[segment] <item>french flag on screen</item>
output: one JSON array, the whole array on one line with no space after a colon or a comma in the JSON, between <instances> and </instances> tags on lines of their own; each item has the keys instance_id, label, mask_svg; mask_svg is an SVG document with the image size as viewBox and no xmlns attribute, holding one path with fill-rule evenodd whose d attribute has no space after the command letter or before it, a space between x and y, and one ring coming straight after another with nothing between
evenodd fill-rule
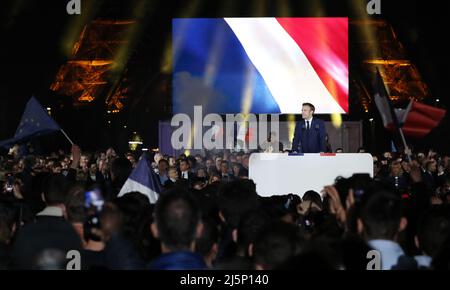
<instances>
[{"instance_id":1,"label":"french flag on screen","mask_svg":"<svg viewBox=\"0 0 450 290\"><path fill-rule=\"evenodd\" d=\"M348 113L348 18L215 18L207 19L203 18L187 19L173 19L173 101L174 113L190 113L195 105L202 105L205 113L237 113L241 112L260 113L301 113L301 103L306 102L314 103L317 113Z\"/></svg>"}]
</instances>

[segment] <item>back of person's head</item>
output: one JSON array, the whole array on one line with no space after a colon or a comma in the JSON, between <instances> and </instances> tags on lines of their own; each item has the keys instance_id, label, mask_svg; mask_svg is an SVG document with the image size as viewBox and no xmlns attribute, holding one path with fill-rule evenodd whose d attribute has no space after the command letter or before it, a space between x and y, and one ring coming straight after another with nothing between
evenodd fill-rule
<instances>
[{"instance_id":1,"label":"back of person's head","mask_svg":"<svg viewBox=\"0 0 450 290\"><path fill-rule=\"evenodd\" d=\"M243 215L239 223L237 230L237 251L245 256L249 255L249 246L254 243L259 232L268 224L270 220L268 215L261 209L256 209L248 212Z\"/></svg>"},{"instance_id":2,"label":"back of person's head","mask_svg":"<svg viewBox=\"0 0 450 290\"><path fill-rule=\"evenodd\" d=\"M278 268L289 259L299 254L303 247L303 240L297 226L283 222L275 222L264 227L259 233L256 238L253 249L254 263L256 269L261 269L268 270Z\"/></svg>"},{"instance_id":3,"label":"back of person's head","mask_svg":"<svg viewBox=\"0 0 450 290\"><path fill-rule=\"evenodd\" d=\"M450 205L446 205L442 206L433 207L427 210L422 216L419 222L418 227L418 231L417 235L418 239L418 245L421 250L427 255L432 257L435 256L445 241L450 238Z\"/></svg>"},{"instance_id":4,"label":"back of person's head","mask_svg":"<svg viewBox=\"0 0 450 290\"><path fill-rule=\"evenodd\" d=\"M149 246L153 241L150 230L150 226L152 221L152 208L147 196L139 192L130 192L114 200L114 203L121 213L121 223L120 232L123 237L131 241L140 255L143 259L148 258L150 254Z\"/></svg>"},{"instance_id":5,"label":"back of person's head","mask_svg":"<svg viewBox=\"0 0 450 290\"><path fill-rule=\"evenodd\" d=\"M360 226L360 232L364 232L366 238L370 240L374 239L395 240L398 233L406 227L406 219L403 218L403 207L401 199L399 196L390 191L384 190L377 190L363 196L360 214L361 221Z\"/></svg>"},{"instance_id":6,"label":"back of person's head","mask_svg":"<svg viewBox=\"0 0 450 290\"><path fill-rule=\"evenodd\" d=\"M125 182L132 170L132 165L130 161L126 158L118 158L114 159L111 165L111 177L113 181L118 180L116 181Z\"/></svg>"},{"instance_id":7,"label":"back of person's head","mask_svg":"<svg viewBox=\"0 0 450 290\"><path fill-rule=\"evenodd\" d=\"M283 220L291 222L296 219L293 217L291 209L286 206L289 200L286 195L282 196L260 197L259 200L262 207L271 220Z\"/></svg>"},{"instance_id":8,"label":"back of person's head","mask_svg":"<svg viewBox=\"0 0 450 290\"><path fill-rule=\"evenodd\" d=\"M12 236L14 232L15 227L16 217L15 211L12 205L1 203L0 204L0 243L7 244L9 243Z\"/></svg>"},{"instance_id":9,"label":"back of person's head","mask_svg":"<svg viewBox=\"0 0 450 290\"><path fill-rule=\"evenodd\" d=\"M366 151L367 150L363 147L359 147L357 150L357 153L365 153Z\"/></svg>"},{"instance_id":10,"label":"back of person's head","mask_svg":"<svg viewBox=\"0 0 450 290\"><path fill-rule=\"evenodd\" d=\"M189 191L184 190L180 188L173 188L160 197L156 204L155 211L155 224L152 225L153 234L158 237L165 248L170 251L187 250L191 250L193 245L195 245L195 240L200 233L201 217L201 212L196 200Z\"/></svg>"},{"instance_id":11,"label":"back of person's head","mask_svg":"<svg viewBox=\"0 0 450 290\"><path fill-rule=\"evenodd\" d=\"M356 201L360 200L364 194L372 190L375 185L372 179L369 174L354 174L348 178L341 177L343 176L338 176L335 180L334 186L338 193L343 206L345 209L349 203L345 202L349 199L349 191L353 189L353 196ZM381 183L376 186L381 187ZM383 186L386 187L387 183L385 185L383 182ZM393 188L390 185L389 188Z\"/></svg>"},{"instance_id":12,"label":"back of person's head","mask_svg":"<svg viewBox=\"0 0 450 290\"><path fill-rule=\"evenodd\" d=\"M110 237L119 233L122 227L123 221L123 216L122 212L114 202L105 202L102 209L100 216L100 224L102 232L105 237L105 240L108 240Z\"/></svg>"},{"instance_id":13,"label":"back of person's head","mask_svg":"<svg viewBox=\"0 0 450 290\"><path fill-rule=\"evenodd\" d=\"M311 190L307 191L306 191L303 196L302 199L303 202L308 201L315 204L321 208L322 208L322 200L320 194L315 191Z\"/></svg>"},{"instance_id":14,"label":"back of person's head","mask_svg":"<svg viewBox=\"0 0 450 290\"><path fill-rule=\"evenodd\" d=\"M51 206L60 204L64 204L68 190L68 182L65 176L61 174L51 174L46 177L44 182L44 186L43 191L45 202L47 206Z\"/></svg>"},{"instance_id":15,"label":"back of person's head","mask_svg":"<svg viewBox=\"0 0 450 290\"><path fill-rule=\"evenodd\" d=\"M211 219L203 219L203 230L201 234L197 239L196 244L196 252L203 256L206 260L210 256L216 256L218 249L219 235L219 231L217 223ZM210 257L213 258L215 257Z\"/></svg>"},{"instance_id":16,"label":"back of person's head","mask_svg":"<svg viewBox=\"0 0 450 290\"><path fill-rule=\"evenodd\" d=\"M334 186L337 191L342 202L344 207L346 206L346 203L344 202L347 198L348 194L348 192L351 186L351 182L350 178L345 178L341 176L338 176L335 180Z\"/></svg>"},{"instance_id":17,"label":"back of person's head","mask_svg":"<svg viewBox=\"0 0 450 290\"><path fill-rule=\"evenodd\" d=\"M221 185L223 186L219 189L218 204L220 213L228 226L232 228L236 228L242 215L248 211L259 207L259 201L257 196L255 183L251 180L237 180Z\"/></svg>"},{"instance_id":18,"label":"back of person's head","mask_svg":"<svg viewBox=\"0 0 450 290\"><path fill-rule=\"evenodd\" d=\"M67 214L67 220L72 223L80 223L84 222L85 218L85 209L84 204L85 202L84 187L80 184L71 187L68 192L65 203Z\"/></svg>"},{"instance_id":19,"label":"back of person's head","mask_svg":"<svg viewBox=\"0 0 450 290\"><path fill-rule=\"evenodd\" d=\"M139 226L142 219L147 219L147 217L151 217L151 213L150 204L149 200L147 196L139 192L130 192L120 197L116 198L114 201L118 208L121 212L123 217L123 224L130 227L128 230L135 232Z\"/></svg>"}]
</instances>

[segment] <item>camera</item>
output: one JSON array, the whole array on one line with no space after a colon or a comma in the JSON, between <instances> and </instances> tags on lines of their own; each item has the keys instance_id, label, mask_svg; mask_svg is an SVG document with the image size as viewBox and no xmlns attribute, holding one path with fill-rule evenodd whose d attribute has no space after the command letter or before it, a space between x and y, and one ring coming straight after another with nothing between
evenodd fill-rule
<instances>
[{"instance_id":1,"label":"camera","mask_svg":"<svg viewBox=\"0 0 450 290\"><path fill-rule=\"evenodd\" d=\"M359 202L370 184L371 180L371 178L369 174L355 174L351 177L350 188L353 189L353 190L355 201Z\"/></svg>"},{"instance_id":2,"label":"camera","mask_svg":"<svg viewBox=\"0 0 450 290\"><path fill-rule=\"evenodd\" d=\"M7 175L6 173L6 177L7 177L5 189L7 193L13 192L14 186L14 175L13 177L12 173L8 173Z\"/></svg>"},{"instance_id":3,"label":"camera","mask_svg":"<svg viewBox=\"0 0 450 290\"><path fill-rule=\"evenodd\" d=\"M350 178L338 177L336 180L334 185L339 194L341 201L345 207L345 202L347 199L349 190L352 188L355 202L359 202L362 198L370 185L372 180L368 173L354 173Z\"/></svg>"}]
</instances>

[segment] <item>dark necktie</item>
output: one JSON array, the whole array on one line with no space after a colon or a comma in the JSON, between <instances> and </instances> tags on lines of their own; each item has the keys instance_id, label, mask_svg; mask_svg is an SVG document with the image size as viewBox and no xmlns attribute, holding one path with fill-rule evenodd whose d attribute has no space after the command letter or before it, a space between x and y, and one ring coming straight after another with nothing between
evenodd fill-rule
<instances>
[{"instance_id":1,"label":"dark necktie","mask_svg":"<svg viewBox=\"0 0 450 290\"><path fill-rule=\"evenodd\" d=\"M309 121L305 121L307 122L307 130L311 129L310 128L310 126Z\"/></svg>"}]
</instances>

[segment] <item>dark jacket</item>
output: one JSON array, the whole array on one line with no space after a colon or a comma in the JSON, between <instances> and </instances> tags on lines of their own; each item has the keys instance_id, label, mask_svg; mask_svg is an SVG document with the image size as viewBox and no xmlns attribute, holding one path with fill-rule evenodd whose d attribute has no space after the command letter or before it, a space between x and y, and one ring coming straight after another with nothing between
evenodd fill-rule
<instances>
[{"instance_id":1,"label":"dark jacket","mask_svg":"<svg viewBox=\"0 0 450 290\"><path fill-rule=\"evenodd\" d=\"M173 187L175 185L175 181L174 183L171 179L167 179L169 180L166 180L163 186L164 186L164 188L168 189Z\"/></svg>"},{"instance_id":2,"label":"dark jacket","mask_svg":"<svg viewBox=\"0 0 450 290\"><path fill-rule=\"evenodd\" d=\"M104 251L104 257L105 267L109 269L118 270L136 270L145 268L145 263L139 255L139 254L135 249L132 242L125 238L120 235L113 235L109 241L106 244Z\"/></svg>"},{"instance_id":3,"label":"dark jacket","mask_svg":"<svg viewBox=\"0 0 450 290\"><path fill-rule=\"evenodd\" d=\"M206 270L207 268L202 256L197 253L186 251L179 251L163 254L158 257L149 265L149 269L156 270Z\"/></svg>"},{"instance_id":4,"label":"dark jacket","mask_svg":"<svg viewBox=\"0 0 450 290\"><path fill-rule=\"evenodd\" d=\"M235 180L235 178L233 174L228 174L225 176L221 174L221 181L225 183L227 183L231 182Z\"/></svg>"},{"instance_id":5,"label":"dark jacket","mask_svg":"<svg viewBox=\"0 0 450 290\"><path fill-rule=\"evenodd\" d=\"M187 181L188 180L190 182L192 182L194 179L195 178L195 174L190 171L189 170L187 175L188 175ZM179 180L180 179L184 179L181 171L178 171Z\"/></svg>"},{"instance_id":6,"label":"dark jacket","mask_svg":"<svg viewBox=\"0 0 450 290\"><path fill-rule=\"evenodd\" d=\"M309 131L306 127L305 120L302 120L296 123L292 147L292 152L305 153L313 153L326 152L326 140L325 142L326 131L324 121L313 116Z\"/></svg>"},{"instance_id":7,"label":"dark jacket","mask_svg":"<svg viewBox=\"0 0 450 290\"><path fill-rule=\"evenodd\" d=\"M10 269L11 259L11 251L9 245L6 244L2 242L0 242L0 270L6 270Z\"/></svg>"},{"instance_id":8,"label":"dark jacket","mask_svg":"<svg viewBox=\"0 0 450 290\"><path fill-rule=\"evenodd\" d=\"M437 174L431 173L427 171L422 171L422 179L426 185L427 189L430 194L432 194L436 191L437 185Z\"/></svg>"},{"instance_id":9,"label":"dark jacket","mask_svg":"<svg viewBox=\"0 0 450 290\"><path fill-rule=\"evenodd\" d=\"M25 225L19 231L13 245L12 258L14 268L19 269L33 269L35 266L35 258L45 250L52 249L59 250L65 257L68 251L73 250L77 250L81 252L82 248L80 238L71 224L66 221L62 216L40 215L36 217L36 222Z\"/></svg>"},{"instance_id":10,"label":"dark jacket","mask_svg":"<svg viewBox=\"0 0 450 290\"><path fill-rule=\"evenodd\" d=\"M89 186L96 184L103 184L105 177L104 179L103 173L102 175L100 171L97 171L95 174L95 180L91 178L90 172L87 177L86 185Z\"/></svg>"},{"instance_id":11,"label":"dark jacket","mask_svg":"<svg viewBox=\"0 0 450 290\"><path fill-rule=\"evenodd\" d=\"M403 174L396 178L391 175L386 178L386 181L394 186L400 193L404 193L408 188L410 183L409 177L407 174Z\"/></svg>"}]
</instances>

